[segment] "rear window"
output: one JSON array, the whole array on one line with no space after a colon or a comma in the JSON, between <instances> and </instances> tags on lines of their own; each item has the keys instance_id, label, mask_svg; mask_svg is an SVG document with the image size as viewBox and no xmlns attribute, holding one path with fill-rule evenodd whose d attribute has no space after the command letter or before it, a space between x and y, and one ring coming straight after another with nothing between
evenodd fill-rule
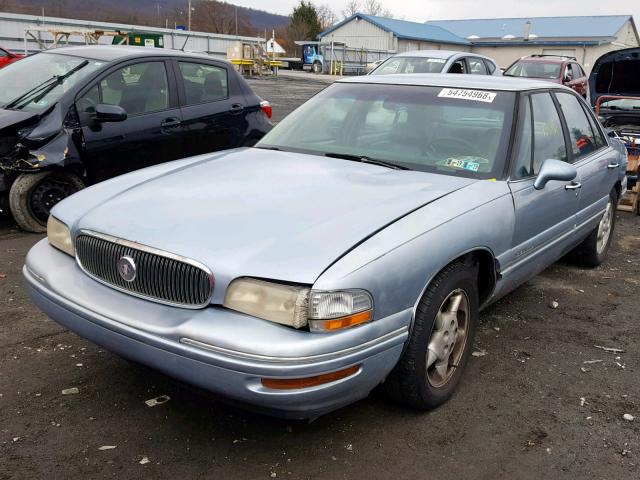
<instances>
[{"instance_id":1,"label":"rear window","mask_svg":"<svg viewBox=\"0 0 640 480\"><path fill-rule=\"evenodd\" d=\"M525 77L531 78L552 79L559 79L562 65L559 63L549 63L538 61L534 62L520 61L511 66L504 73L505 76Z\"/></svg>"}]
</instances>

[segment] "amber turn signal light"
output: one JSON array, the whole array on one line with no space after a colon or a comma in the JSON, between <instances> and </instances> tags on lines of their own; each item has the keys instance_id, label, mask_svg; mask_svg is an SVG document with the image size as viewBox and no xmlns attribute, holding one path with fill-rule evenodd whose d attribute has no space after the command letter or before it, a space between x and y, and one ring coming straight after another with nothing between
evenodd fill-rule
<instances>
[{"instance_id":1,"label":"amber turn signal light","mask_svg":"<svg viewBox=\"0 0 640 480\"><path fill-rule=\"evenodd\" d=\"M338 371L305 378L276 379L272 378L262 378L261 382L263 386L272 389L284 390L293 389L300 389L312 387L343 379L355 374L360 370L361 365L357 365Z\"/></svg>"},{"instance_id":2,"label":"amber turn signal light","mask_svg":"<svg viewBox=\"0 0 640 480\"><path fill-rule=\"evenodd\" d=\"M365 311L342 317L327 320L313 321L315 329L325 331L333 331L351 327L368 322L372 319L372 310L367 310Z\"/></svg>"}]
</instances>

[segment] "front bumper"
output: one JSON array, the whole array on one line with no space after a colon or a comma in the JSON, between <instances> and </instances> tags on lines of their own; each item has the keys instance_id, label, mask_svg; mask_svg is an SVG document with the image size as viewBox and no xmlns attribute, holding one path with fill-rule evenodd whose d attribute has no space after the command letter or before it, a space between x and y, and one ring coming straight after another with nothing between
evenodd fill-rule
<instances>
[{"instance_id":1,"label":"front bumper","mask_svg":"<svg viewBox=\"0 0 640 480\"><path fill-rule=\"evenodd\" d=\"M412 313L410 309L353 329L331 334L316 334L295 330L215 306L199 310L190 310L167 306L129 296L96 282L83 273L71 257L54 249L45 239L35 245L29 253L23 270L33 301L52 319L83 337L124 357L157 369L173 377L242 403L252 405L269 414L291 418L306 418L318 416L365 397L384 379L399 359L408 334ZM271 390L262 385L261 378L302 378L343 369L355 365L362 365L357 374L341 380L311 388L292 390Z\"/></svg>"}]
</instances>

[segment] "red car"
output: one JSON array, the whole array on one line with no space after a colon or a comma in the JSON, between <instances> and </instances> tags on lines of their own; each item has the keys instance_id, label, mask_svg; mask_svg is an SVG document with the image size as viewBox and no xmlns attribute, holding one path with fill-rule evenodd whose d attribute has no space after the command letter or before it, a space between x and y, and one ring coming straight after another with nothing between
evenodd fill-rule
<instances>
[{"instance_id":1,"label":"red car","mask_svg":"<svg viewBox=\"0 0 640 480\"><path fill-rule=\"evenodd\" d=\"M14 62L25 57L21 54L15 54L4 48L0 47L0 68L2 68L9 64Z\"/></svg>"},{"instance_id":2,"label":"red car","mask_svg":"<svg viewBox=\"0 0 640 480\"><path fill-rule=\"evenodd\" d=\"M588 78L580 64L572 57L567 57L551 55L537 55L524 56L515 62L504 71L504 76L522 77L542 79L570 87L586 99L588 87Z\"/></svg>"}]
</instances>

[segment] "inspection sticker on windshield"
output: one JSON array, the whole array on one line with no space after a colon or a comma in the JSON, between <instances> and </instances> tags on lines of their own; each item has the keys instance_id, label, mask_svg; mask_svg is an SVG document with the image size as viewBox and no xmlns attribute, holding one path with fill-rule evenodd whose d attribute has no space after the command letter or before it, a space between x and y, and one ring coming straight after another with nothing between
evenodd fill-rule
<instances>
[{"instance_id":1,"label":"inspection sticker on windshield","mask_svg":"<svg viewBox=\"0 0 640 480\"><path fill-rule=\"evenodd\" d=\"M477 172L480 166L480 163L462 159L452 158L448 158L445 162L445 166L455 168L467 170Z\"/></svg>"},{"instance_id":2,"label":"inspection sticker on windshield","mask_svg":"<svg viewBox=\"0 0 640 480\"><path fill-rule=\"evenodd\" d=\"M449 88L443 88L438 95L438 97L445 98L455 98L467 100L478 101L488 103L492 103L496 97L496 93L493 92L463 89Z\"/></svg>"}]
</instances>

